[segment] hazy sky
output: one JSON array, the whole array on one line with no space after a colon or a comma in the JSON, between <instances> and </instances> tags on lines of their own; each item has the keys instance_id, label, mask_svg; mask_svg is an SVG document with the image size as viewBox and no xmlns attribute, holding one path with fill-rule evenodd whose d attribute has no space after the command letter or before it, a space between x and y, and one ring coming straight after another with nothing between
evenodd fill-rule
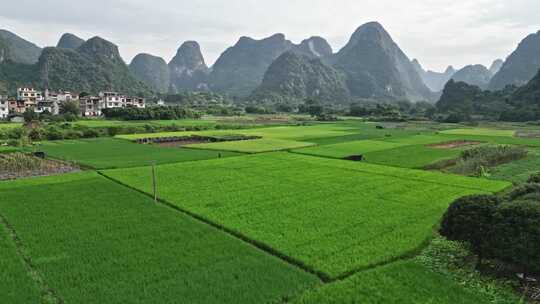
<instances>
[{"instance_id":1,"label":"hazy sky","mask_svg":"<svg viewBox=\"0 0 540 304\"><path fill-rule=\"evenodd\" d=\"M410 58L418 58L425 68L440 70L451 64L458 67L474 63L490 64L496 58L505 58L527 34L540 30L540 0L532 0L357 0L151 0L2 0L0 15L0 26L42 46L55 45L63 32L71 32L86 39L98 35L119 45L123 57L128 63L136 53L144 52L164 57L166 61L170 60L181 43L186 40L196 40L200 43L208 63L212 64L225 49L235 43L241 35L260 39L280 31L296 44L309 36L319 35L327 39L336 51L344 45L357 27L369 21L380 21Z\"/></svg>"}]
</instances>

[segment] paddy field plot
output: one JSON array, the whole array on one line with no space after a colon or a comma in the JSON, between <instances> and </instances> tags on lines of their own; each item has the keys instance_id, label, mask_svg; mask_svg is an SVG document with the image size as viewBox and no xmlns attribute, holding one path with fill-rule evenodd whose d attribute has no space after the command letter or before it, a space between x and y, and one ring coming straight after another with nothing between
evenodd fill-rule
<instances>
[{"instance_id":1,"label":"paddy field plot","mask_svg":"<svg viewBox=\"0 0 540 304\"><path fill-rule=\"evenodd\" d=\"M176 132L168 132L126 135L119 135L118 138L133 140L148 138L153 138L197 135L204 136L214 136L236 134L250 136L259 136L266 139L276 139L302 141L308 141L313 138L330 137L343 136L357 133L349 128L351 127L329 124L317 124L319 125L305 126L284 126L260 128L225 130L192 131Z\"/></svg>"},{"instance_id":2,"label":"paddy field plot","mask_svg":"<svg viewBox=\"0 0 540 304\"><path fill-rule=\"evenodd\" d=\"M460 284L445 276L429 269L414 260L399 262L360 273L339 282L329 284L307 292L295 300L294 304L332 304L351 303L374 304L430 303L445 304L491 304L490 300L479 294L463 288Z\"/></svg>"},{"instance_id":3,"label":"paddy field plot","mask_svg":"<svg viewBox=\"0 0 540 304\"><path fill-rule=\"evenodd\" d=\"M256 153L269 152L293 149L311 146L313 146L313 143L304 142L288 140L274 139L261 139L234 141L230 141L187 145L186 148L195 148L209 150L227 151L249 153Z\"/></svg>"},{"instance_id":4,"label":"paddy field plot","mask_svg":"<svg viewBox=\"0 0 540 304\"><path fill-rule=\"evenodd\" d=\"M501 130L486 128L464 128L460 129L452 129L439 132L443 134L458 135L472 135L485 136L508 137L512 137L516 134L516 130Z\"/></svg>"},{"instance_id":5,"label":"paddy field plot","mask_svg":"<svg viewBox=\"0 0 540 304\"><path fill-rule=\"evenodd\" d=\"M93 172L85 172L59 176L0 183L0 213L16 233L23 251L28 254L35 269L62 303L274 303L293 295L320 282L316 277L223 232L168 207L157 205L147 196L120 185ZM4 250L0 251L0 266L8 265L0 273L0 303L35 303L32 286L23 276L27 273L22 268L10 244L4 245L4 227L0 227L0 244ZM18 292L14 295L3 292L7 288Z\"/></svg>"},{"instance_id":6,"label":"paddy field plot","mask_svg":"<svg viewBox=\"0 0 540 304\"><path fill-rule=\"evenodd\" d=\"M109 168L117 168L143 166L147 166L154 163L159 164L216 158L220 156L225 157L239 155L233 152L211 151L178 148L172 147L161 147L154 145L146 145L134 143L126 140L109 138L97 138L99 139L58 141L44 142L36 149L44 152L50 157L73 162L98 169Z\"/></svg>"},{"instance_id":7,"label":"paddy field plot","mask_svg":"<svg viewBox=\"0 0 540 304\"><path fill-rule=\"evenodd\" d=\"M341 143L330 145L326 145L295 150L294 152L303 154L336 158L344 158L355 155L363 155L366 153L390 149L402 146L404 144L372 140L362 140L360 141L354 141Z\"/></svg>"},{"instance_id":8,"label":"paddy field plot","mask_svg":"<svg viewBox=\"0 0 540 304\"><path fill-rule=\"evenodd\" d=\"M351 272L394 260L414 252L432 235L432 230L450 203L455 199L464 195L499 191L509 186L509 183L420 171L278 152L214 160L164 165L157 168L157 177L161 182L158 191L159 197L167 202L243 236L264 244L328 279L338 278ZM149 193L152 189L150 171L146 168L103 171L106 175L122 183Z\"/></svg>"},{"instance_id":9,"label":"paddy field plot","mask_svg":"<svg viewBox=\"0 0 540 304\"><path fill-rule=\"evenodd\" d=\"M377 151L364 154L365 160L366 162L376 164L399 167L406 168L415 168L420 169L440 161L455 159L459 157L463 149L440 149L423 145L410 145L381 151Z\"/></svg>"},{"instance_id":10,"label":"paddy field plot","mask_svg":"<svg viewBox=\"0 0 540 304\"><path fill-rule=\"evenodd\" d=\"M0 303L41 303L41 298L40 291L37 284L31 279L29 269L26 267L22 258L17 251L11 232L7 229L1 217L0 218Z\"/></svg>"}]
</instances>

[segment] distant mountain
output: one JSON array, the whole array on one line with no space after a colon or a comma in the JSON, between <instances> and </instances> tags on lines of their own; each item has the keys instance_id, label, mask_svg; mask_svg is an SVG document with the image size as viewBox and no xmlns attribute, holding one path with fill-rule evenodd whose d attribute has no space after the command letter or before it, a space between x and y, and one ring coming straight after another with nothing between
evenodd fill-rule
<instances>
[{"instance_id":1,"label":"distant mountain","mask_svg":"<svg viewBox=\"0 0 540 304\"><path fill-rule=\"evenodd\" d=\"M163 58L154 56L149 54L137 54L129 65L130 70L136 78L144 83L156 92L162 93L166 93L169 91L170 83L170 73L168 65Z\"/></svg>"},{"instance_id":2,"label":"distant mountain","mask_svg":"<svg viewBox=\"0 0 540 304\"><path fill-rule=\"evenodd\" d=\"M176 56L172 59L168 65L170 72L170 91L176 93L185 90L208 90L208 79L209 69L206 64L203 56L201 52L200 45L194 41L187 41L182 44L178 50Z\"/></svg>"},{"instance_id":3,"label":"distant mountain","mask_svg":"<svg viewBox=\"0 0 540 304\"><path fill-rule=\"evenodd\" d=\"M284 34L277 34L261 40L257 40L247 37L242 37L234 46L227 49L218 59L214 65L210 76L211 90L238 96L247 96L253 90L260 85L266 71L275 59L285 52L294 47L293 43L285 38Z\"/></svg>"},{"instance_id":4,"label":"distant mountain","mask_svg":"<svg viewBox=\"0 0 540 304\"><path fill-rule=\"evenodd\" d=\"M304 54L314 58L322 58L327 57L333 54L332 48L328 42L323 38L315 36L308 39L302 41L295 49L299 51Z\"/></svg>"},{"instance_id":5,"label":"distant mountain","mask_svg":"<svg viewBox=\"0 0 540 304\"><path fill-rule=\"evenodd\" d=\"M283 102L290 103L296 101L300 104L306 98L314 98L325 103L330 103L335 104L339 103L346 104L349 100L349 95L344 75L324 63L318 58L312 58L306 55L294 51L290 51L283 54L274 61L266 72L262 83L259 87L252 95L252 99L260 101L268 101L276 103Z\"/></svg>"},{"instance_id":6,"label":"distant mountain","mask_svg":"<svg viewBox=\"0 0 540 304\"><path fill-rule=\"evenodd\" d=\"M513 94L512 99L516 104L520 104L524 106L529 106L533 105L540 106L540 70L536 75L529 83L524 86L517 89L515 93Z\"/></svg>"},{"instance_id":7,"label":"distant mountain","mask_svg":"<svg viewBox=\"0 0 540 304\"><path fill-rule=\"evenodd\" d=\"M446 85L443 91L442 95L440 99L436 105L437 109L441 112L447 112L456 111L468 113L470 114L473 110L473 102L481 96L482 91L479 87L462 82L451 79Z\"/></svg>"},{"instance_id":8,"label":"distant mountain","mask_svg":"<svg viewBox=\"0 0 540 304\"><path fill-rule=\"evenodd\" d=\"M493 75L485 66L478 64L476 65L469 65L463 68L457 72L453 75L452 79L457 82L464 82L471 85L477 86L482 89L486 89L488 86Z\"/></svg>"},{"instance_id":9,"label":"distant mountain","mask_svg":"<svg viewBox=\"0 0 540 304\"><path fill-rule=\"evenodd\" d=\"M117 46L110 42L98 37L94 37L83 44L76 50L57 48L48 48L44 49L37 66L40 78L38 86L55 90L62 90L60 89L82 92L96 93L103 90L113 90L130 94L150 94L149 88L141 82L134 78L121 57Z\"/></svg>"},{"instance_id":10,"label":"distant mountain","mask_svg":"<svg viewBox=\"0 0 540 304\"><path fill-rule=\"evenodd\" d=\"M411 62L421 77L425 85L433 92L441 92L446 84L457 71L451 66L447 67L447 68L443 73L435 72L430 70L426 71L421 65L417 59L415 59Z\"/></svg>"},{"instance_id":11,"label":"distant mountain","mask_svg":"<svg viewBox=\"0 0 540 304\"><path fill-rule=\"evenodd\" d=\"M33 64L37 62L41 53L42 49L34 44L8 31L4 30L0 30L0 37L9 50L11 60L17 63L29 64Z\"/></svg>"},{"instance_id":12,"label":"distant mountain","mask_svg":"<svg viewBox=\"0 0 540 304\"><path fill-rule=\"evenodd\" d=\"M521 42L517 48L506 60L498 73L493 78L490 83L489 88L493 90L501 89L508 85L512 85L521 86L527 84L536 74L540 67L540 30L538 33L529 35Z\"/></svg>"},{"instance_id":13,"label":"distant mountain","mask_svg":"<svg viewBox=\"0 0 540 304\"><path fill-rule=\"evenodd\" d=\"M494 61L490 67L489 70L492 75L494 75L498 73L502 67L504 63L505 62L501 59L498 59Z\"/></svg>"},{"instance_id":14,"label":"distant mountain","mask_svg":"<svg viewBox=\"0 0 540 304\"><path fill-rule=\"evenodd\" d=\"M82 39L73 34L69 33L64 33L66 34L63 34L59 41L57 45L58 48L62 48L75 50L79 48L79 47L86 42Z\"/></svg>"},{"instance_id":15,"label":"distant mountain","mask_svg":"<svg viewBox=\"0 0 540 304\"><path fill-rule=\"evenodd\" d=\"M407 99L412 101L429 100L433 98L432 93L423 82L415 67L382 26L378 23L374 22L363 25L357 29L346 46L330 58L329 62L337 69L345 73L347 80L347 85L353 97L392 100Z\"/></svg>"},{"instance_id":16,"label":"distant mountain","mask_svg":"<svg viewBox=\"0 0 540 304\"><path fill-rule=\"evenodd\" d=\"M0 64L6 61L11 60L11 53L9 47L9 46L5 40L1 37L0 38Z\"/></svg>"}]
</instances>

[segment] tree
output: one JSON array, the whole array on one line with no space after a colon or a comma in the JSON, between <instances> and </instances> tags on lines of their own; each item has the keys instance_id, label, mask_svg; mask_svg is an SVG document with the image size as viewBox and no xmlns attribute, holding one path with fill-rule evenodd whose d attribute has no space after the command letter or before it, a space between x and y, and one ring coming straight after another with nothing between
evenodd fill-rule
<instances>
[{"instance_id":1,"label":"tree","mask_svg":"<svg viewBox=\"0 0 540 304\"><path fill-rule=\"evenodd\" d=\"M524 279L527 279L528 273L540 271L540 202L536 200L524 200L503 203L497 209L494 215L494 233L497 237L496 247L494 253L494 257L502 261L513 264L521 268L524 274Z\"/></svg>"},{"instance_id":2,"label":"tree","mask_svg":"<svg viewBox=\"0 0 540 304\"><path fill-rule=\"evenodd\" d=\"M29 108L24 111L23 116L25 123L30 123L34 121L37 121L39 118L38 114L35 112L34 108Z\"/></svg>"},{"instance_id":3,"label":"tree","mask_svg":"<svg viewBox=\"0 0 540 304\"><path fill-rule=\"evenodd\" d=\"M494 210L499 205L500 201L498 197L491 195L474 195L460 198L453 202L445 214L441 226L440 233L444 236L451 240L467 243L478 257L478 262L477 267L481 265L483 259L490 256L492 252L492 237L491 228L494 222Z\"/></svg>"},{"instance_id":4,"label":"tree","mask_svg":"<svg viewBox=\"0 0 540 304\"><path fill-rule=\"evenodd\" d=\"M81 115L80 114L80 110L79 106L76 102L72 101L66 101L68 102L64 102L60 107L59 113L64 115L67 114L71 114L77 116Z\"/></svg>"}]
</instances>

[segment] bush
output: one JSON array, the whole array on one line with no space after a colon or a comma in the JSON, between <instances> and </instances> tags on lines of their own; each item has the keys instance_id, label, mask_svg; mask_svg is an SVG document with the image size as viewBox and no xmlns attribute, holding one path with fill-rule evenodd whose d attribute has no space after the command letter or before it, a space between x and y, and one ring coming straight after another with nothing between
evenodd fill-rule
<instances>
[{"instance_id":1,"label":"bush","mask_svg":"<svg viewBox=\"0 0 540 304\"><path fill-rule=\"evenodd\" d=\"M540 204L538 201L526 200L503 203L497 209L494 216L495 223L494 232L497 236L497 241L495 253L495 258L517 266L521 269L527 279L527 274L536 272L540 272Z\"/></svg>"},{"instance_id":2,"label":"bush","mask_svg":"<svg viewBox=\"0 0 540 304\"><path fill-rule=\"evenodd\" d=\"M41 128L33 128L29 133L28 135L31 140L36 141L40 141L44 139L45 137L45 130L44 130Z\"/></svg>"},{"instance_id":3,"label":"bush","mask_svg":"<svg viewBox=\"0 0 540 304\"><path fill-rule=\"evenodd\" d=\"M533 199L537 198L540 194L540 184L526 184L513 189L510 193L508 193L506 197L508 201L522 200L529 199Z\"/></svg>"},{"instance_id":4,"label":"bush","mask_svg":"<svg viewBox=\"0 0 540 304\"><path fill-rule=\"evenodd\" d=\"M533 174L529 177L529 178L527 182L530 183L535 183L540 184L540 172Z\"/></svg>"},{"instance_id":5,"label":"bush","mask_svg":"<svg viewBox=\"0 0 540 304\"><path fill-rule=\"evenodd\" d=\"M483 259L492 255L493 247L491 228L494 223L493 215L495 209L500 202L497 196L489 195L475 195L463 197L453 202L445 214L441 225L440 232L442 235L453 241L458 241L466 243L470 246L471 250L478 255L478 265L480 265Z\"/></svg>"},{"instance_id":6,"label":"bush","mask_svg":"<svg viewBox=\"0 0 540 304\"><path fill-rule=\"evenodd\" d=\"M458 174L476 176L481 176L486 174L486 168L492 167L526 157L528 152L526 148L518 146L499 145L481 146L463 151L457 164L449 170L452 172Z\"/></svg>"}]
</instances>

